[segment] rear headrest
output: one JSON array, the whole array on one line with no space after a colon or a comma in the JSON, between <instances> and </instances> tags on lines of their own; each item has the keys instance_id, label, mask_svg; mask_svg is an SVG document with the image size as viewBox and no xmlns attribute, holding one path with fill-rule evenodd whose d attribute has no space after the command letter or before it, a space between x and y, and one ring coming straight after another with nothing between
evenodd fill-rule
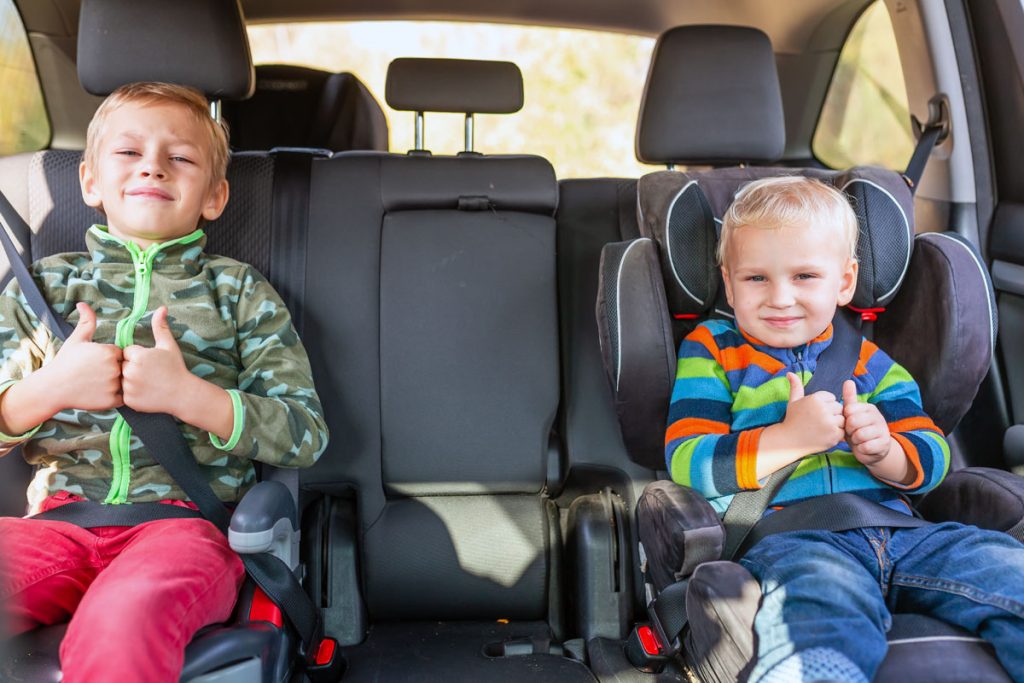
<instances>
[{"instance_id":1,"label":"rear headrest","mask_svg":"<svg viewBox=\"0 0 1024 683\"><path fill-rule=\"evenodd\" d=\"M722 217L738 190L751 181L779 175L801 175L822 180L844 191L850 199L859 223L858 257L860 264L857 289L851 305L863 309L885 306L896 294L908 268L913 246L913 199L907 184L898 173L877 167L858 167L843 171L779 168L725 168L700 173L658 172L641 177L638 186L641 235L654 239L659 245L669 310L674 315L706 315L715 307L720 281L715 252Z\"/></svg>"},{"instance_id":2,"label":"rear headrest","mask_svg":"<svg viewBox=\"0 0 1024 683\"><path fill-rule=\"evenodd\" d=\"M387 72L385 98L389 106L400 111L498 114L514 113L523 107L523 81L519 67L511 62L450 59L401 58L391 62Z\"/></svg>"},{"instance_id":3,"label":"rear headrest","mask_svg":"<svg viewBox=\"0 0 1024 683\"><path fill-rule=\"evenodd\" d=\"M238 0L83 0L80 11L77 60L79 79L84 89L95 95L107 95L121 85L139 81L160 81L192 86L203 92L209 99L244 99L251 94L254 80L251 56L243 18Z\"/></svg>"},{"instance_id":4,"label":"rear headrest","mask_svg":"<svg viewBox=\"0 0 1024 683\"><path fill-rule=\"evenodd\" d=\"M528 155L451 156L422 157L390 155L381 159L380 201L385 211L453 210L490 212L497 211L515 211L551 216L558 207L558 186L551 163L540 157Z\"/></svg>"},{"instance_id":5,"label":"rear headrest","mask_svg":"<svg viewBox=\"0 0 1024 683\"><path fill-rule=\"evenodd\" d=\"M654 164L715 165L772 161L782 156L785 144L784 117L780 89L772 47L767 36L757 29L734 26L684 26L666 31L657 41L647 79L637 126L636 155L641 162Z\"/></svg>"},{"instance_id":6,"label":"rear headrest","mask_svg":"<svg viewBox=\"0 0 1024 683\"><path fill-rule=\"evenodd\" d=\"M224 104L223 115L230 125L232 147L237 150L267 150L276 147L299 147L328 149L333 151L366 150L388 151L388 126L382 108L364 84L352 74L328 72L301 66L273 64L255 66L255 92L249 100Z\"/></svg>"}]
</instances>

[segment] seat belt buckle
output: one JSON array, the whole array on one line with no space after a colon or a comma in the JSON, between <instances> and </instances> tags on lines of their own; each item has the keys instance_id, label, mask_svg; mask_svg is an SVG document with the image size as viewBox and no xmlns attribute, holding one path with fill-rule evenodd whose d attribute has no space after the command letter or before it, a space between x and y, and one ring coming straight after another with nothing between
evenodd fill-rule
<instances>
[{"instance_id":1,"label":"seat belt buckle","mask_svg":"<svg viewBox=\"0 0 1024 683\"><path fill-rule=\"evenodd\" d=\"M627 657L631 664L642 672L651 673L661 673L669 657L660 639L653 628L648 624L639 624L632 629L627 639L625 650Z\"/></svg>"},{"instance_id":2,"label":"seat belt buckle","mask_svg":"<svg viewBox=\"0 0 1024 683\"><path fill-rule=\"evenodd\" d=\"M340 680L346 669L346 661L339 650L337 641L330 637L323 637L306 658L305 674L312 683L326 683Z\"/></svg>"}]
</instances>

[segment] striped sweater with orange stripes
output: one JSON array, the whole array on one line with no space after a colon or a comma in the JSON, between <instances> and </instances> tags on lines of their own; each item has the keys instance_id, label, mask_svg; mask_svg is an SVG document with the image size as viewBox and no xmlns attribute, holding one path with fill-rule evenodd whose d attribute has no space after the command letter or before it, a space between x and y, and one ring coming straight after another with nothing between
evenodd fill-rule
<instances>
[{"instance_id":1,"label":"striped sweater with orange stripes","mask_svg":"<svg viewBox=\"0 0 1024 683\"><path fill-rule=\"evenodd\" d=\"M762 343L741 331L733 321L714 320L701 323L680 345L665 442L668 469L674 481L701 492L719 513L723 513L736 493L761 487L755 475L758 441L765 427L784 420L789 394L787 371L796 373L806 385L816 369L819 356L832 342L832 326L802 347L778 349ZM828 452L805 457L772 502L779 507L829 493L849 492L906 511L898 502L904 493L922 493L938 486L949 468L949 448L943 434L922 409L919 388L909 373L872 342L864 339L853 377L859 399L876 405L889 426L890 432L903 448L917 477L906 487L876 478L854 458L844 441Z\"/></svg>"}]
</instances>

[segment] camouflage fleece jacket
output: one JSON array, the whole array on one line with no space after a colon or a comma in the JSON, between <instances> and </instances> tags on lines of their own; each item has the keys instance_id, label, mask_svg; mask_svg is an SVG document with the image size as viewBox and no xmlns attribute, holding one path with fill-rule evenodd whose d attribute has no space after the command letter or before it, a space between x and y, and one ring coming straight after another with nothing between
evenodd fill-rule
<instances>
[{"instance_id":1,"label":"camouflage fleece jacket","mask_svg":"<svg viewBox=\"0 0 1024 683\"><path fill-rule=\"evenodd\" d=\"M55 255L33 263L32 272L53 309L74 325L79 321L75 303L87 302L98 315L94 342L152 346L151 316L160 305L168 305L168 320L188 368L194 374L228 390L234 406L234 429L228 441L182 422L181 430L220 500L236 502L255 480L253 461L297 467L312 465L326 447L327 433L306 353L291 323L290 314L273 288L252 266L204 252L205 236L202 230L143 250L110 234L101 226L92 226L85 237L90 252ZM0 435L0 456L22 443L26 460L38 468L27 497L34 512L45 497L61 491L112 504L187 498L115 410L98 413L70 408L21 436ZM12 280L0 296L0 392L53 358L61 344L31 311L17 282Z\"/></svg>"}]
</instances>

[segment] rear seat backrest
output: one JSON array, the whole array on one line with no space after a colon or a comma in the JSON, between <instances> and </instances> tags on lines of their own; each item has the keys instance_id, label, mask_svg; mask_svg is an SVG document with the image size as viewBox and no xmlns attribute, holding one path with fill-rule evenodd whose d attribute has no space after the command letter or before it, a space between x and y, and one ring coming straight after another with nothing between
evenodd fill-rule
<instances>
[{"instance_id":1,"label":"rear seat backrest","mask_svg":"<svg viewBox=\"0 0 1024 683\"><path fill-rule=\"evenodd\" d=\"M549 438L559 396L554 228L557 188L552 166L539 157L466 155L443 157L347 153L313 163L309 244L306 291L308 347L334 441L320 464L303 479L307 488L335 492L350 486L357 491L365 598L372 619L544 619L547 615L551 544L557 533L543 495L550 465ZM448 97L464 97L456 87Z\"/></svg>"},{"instance_id":2,"label":"rear seat backrest","mask_svg":"<svg viewBox=\"0 0 1024 683\"><path fill-rule=\"evenodd\" d=\"M278 147L319 148L333 151L364 150L388 151L388 125L382 108L364 84L351 73L335 73L294 65L270 64L255 66L255 91L248 100L223 103L223 115L229 125L232 148L236 150L267 150Z\"/></svg>"}]
</instances>

